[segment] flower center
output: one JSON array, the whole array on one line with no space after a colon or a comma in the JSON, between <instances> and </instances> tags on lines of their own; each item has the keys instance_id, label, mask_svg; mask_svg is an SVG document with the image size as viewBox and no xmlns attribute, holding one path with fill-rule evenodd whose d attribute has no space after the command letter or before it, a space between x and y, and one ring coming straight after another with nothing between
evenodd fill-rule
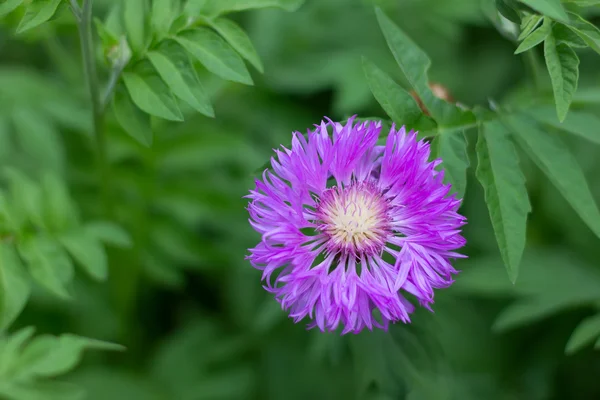
<instances>
[{"instance_id":1,"label":"flower center","mask_svg":"<svg viewBox=\"0 0 600 400\"><path fill-rule=\"evenodd\" d=\"M320 224L318 230L325 234L329 239L326 245L329 252L359 257L363 255L372 255L382 251L390 231L387 203L376 188L370 184L360 183L344 188L333 187L325 191L320 199L317 212Z\"/></svg>"}]
</instances>

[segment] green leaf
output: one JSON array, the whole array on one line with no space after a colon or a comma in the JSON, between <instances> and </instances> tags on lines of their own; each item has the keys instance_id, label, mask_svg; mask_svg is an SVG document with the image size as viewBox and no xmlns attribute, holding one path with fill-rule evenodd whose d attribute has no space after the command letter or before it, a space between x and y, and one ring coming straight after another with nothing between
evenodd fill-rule
<instances>
[{"instance_id":1,"label":"green leaf","mask_svg":"<svg viewBox=\"0 0 600 400\"><path fill-rule=\"evenodd\" d=\"M18 400L81 400L85 399L86 395L85 391L77 386L69 383L54 381L30 381L26 382L22 382L6 383L0 386L0 395L3 399Z\"/></svg>"},{"instance_id":2,"label":"green leaf","mask_svg":"<svg viewBox=\"0 0 600 400\"><path fill-rule=\"evenodd\" d=\"M390 77L373 63L367 59L363 57L363 67L367 81L374 96L389 117L395 122L399 124L410 126L416 123L423 115L421 110L412 96L400 86Z\"/></svg>"},{"instance_id":3,"label":"green leaf","mask_svg":"<svg viewBox=\"0 0 600 400\"><path fill-rule=\"evenodd\" d=\"M8 14L20 6L23 1L24 0L6 0L1 4L0 5L0 17L2 17Z\"/></svg>"},{"instance_id":4,"label":"green leaf","mask_svg":"<svg viewBox=\"0 0 600 400\"><path fill-rule=\"evenodd\" d=\"M536 14L529 14L523 18L521 22L520 27L521 32L518 38L518 41L521 41L531 34L543 21L544 17Z\"/></svg>"},{"instance_id":5,"label":"green leaf","mask_svg":"<svg viewBox=\"0 0 600 400\"><path fill-rule=\"evenodd\" d=\"M10 216L13 221L16 229L20 230L22 225L26 223L31 223L37 226L44 226L43 216L43 206L41 201L42 197L39 186L18 170L12 169L4 170L4 175L7 179L10 185Z\"/></svg>"},{"instance_id":6,"label":"green leaf","mask_svg":"<svg viewBox=\"0 0 600 400\"><path fill-rule=\"evenodd\" d=\"M78 221L77 208L70 196L65 182L59 178L56 174L50 173L45 173L42 178L43 202L44 213L43 218L45 222L45 226L49 229L56 232L60 232L72 226L77 225Z\"/></svg>"},{"instance_id":7,"label":"green leaf","mask_svg":"<svg viewBox=\"0 0 600 400\"><path fill-rule=\"evenodd\" d=\"M151 20L151 24L154 31L159 37L163 37L167 35L172 24L179 15L181 10L180 0L153 0L152 3Z\"/></svg>"},{"instance_id":8,"label":"green leaf","mask_svg":"<svg viewBox=\"0 0 600 400\"><path fill-rule=\"evenodd\" d=\"M536 46L545 40L552 30L552 22L549 18L545 18L542 26L534 31L522 41L515 52L515 54L518 54L528 50Z\"/></svg>"},{"instance_id":9,"label":"green leaf","mask_svg":"<svg viewBox=\"0 0 600 400\"><path fill-rule=\"evenodd\" d=\"M112 102L112 108L118 122L129 135L143 145L148 147L152 144L153 138L149 114L144 113L134 105L129 94L124 85L118 84Z\"/></svg>"},{"instance_id":10,"label":"green leaf","mask_svg":"<svg viewBox=\"0 0 600 400\"><path fill-rule=\"evenodd\" d=\"M142 110L149 114L173 121L182 121L183 117L180 110L167 85L165 84L149 61L141 61L132 72L123 72L123 78L124 82L134 103Z\"/></svg>"},{"instance_id":11,"label":"green leaf","mask_svg":"<svg viewBox=\"0 0 600 400\"><path fill-rule=\"evenodd\" d=\"M560 121L564 121L568 112L573 96L576 91L579 75L579 59L575 52L567 45L563 43L557 45L554 37L551 33L546 39L544 49L547 67L551 78L556 106L557 114Z\"/></svg>"},{"instance_id":12,"label":"green leaf","mask_svg":"<svg viewBox=\"0 0 600 400\"><path fill-rule=\"evenodd\" d=\"M536 298L517 301L504 309L498 316L494 322L492 328L493 331L499 333L520 327L529 325L544 319L559 312L574 306L573 304L565 303L562 299L546 298Z\"/></svg>"},{"instance_id":13,"label":"green leaf","mask_svg":"<svg viewBox=\"0 0 600 400\"><path fill-rule=\"evenodd\" d=\"M71 255L89 274L93 278L99 280L106 280L108 275L108 262L106 254L101 242L93 236L87 235L81 229L61 236L59 239L62 244Z\"/></svg>"},{"instance_id":14,"label":"green leaf","mask_svg":"<svg viewBox=\"0 0 600 400\"><path fill-rule=\"evenodd\" d=\"M12 366L18 358L22 347L33 335L35 331L35 327L25 327L12 334L8 337L4 335L0 338L0 376L5 376L9 374Z\"/></svg>"},{"instance_id":15,"label":"green leaf","mask_svg":"<svg viewBox=\"0 0 600 400\"><path fill-rule=\"evenodd\" d=\"M469 160L467 150L467 141L463 131L457 131L449 132L441 130L437 136L433 139L431 151L431 158L440 158L444 161L441 165L445 172L445 182L452 183L452 188L451 193L456 193L459 198L463 198L467 184L467 177L466 173L469 166Z\"/></svg>"},{"instance_id":16,"label":"green leaf","mask_svg":"<svg viewBox=\"0 0 600 400\"><path fill-rule=\"evenodd\" d=\"M513 116L506 120L510 125L511 129L523 147L538 166L548 177L583 220L596 235L600 237L600 214L593 198L582 170L575 157L555 133L542 131L535 123L529 119L518 116Z\"/></svg>"},{"instance_id":17,"label":"green leaf","mask_svg":"<svg viewBox=\"0 0 600 400\"><path fill-rule=\"evenodd\" d=\"M600 118L596 115L588 112L580 111L570 111L564 122L561 123L556 117L554 110L551 106L540 106L526 111L526 113L539 122L578 136L595 143L600 144L600 132L597 128L600 127Z\"/></svg>"},{"instance_id":18,"label":"green leaf","mask_svg":"<svg viewBox=\"0 0 600 400\"><path fill-rule=\"evenodd\" d=\"M86 224L83 228L86 236L92 237L104 243L113 245L119 247L127 248L132 246L132 240L129 234L121 227L115 223L104 221L95 221Z\"/></svg>"},{"instance_id":19,"label":"green leaf","mask_svg":"<svg viewBox=\"0 0 600 400\"><path fill-rule=\"evenodd\" d=\"M129 43L132 50L137 54L141 54L144 50L146 46L145 31L146 20L145 19L147 14L146 7L146 0L124 0L123 15L123 20L127 36L128 43Z\"/></svg>"},{"instance_id":20,"label":"green leaf","mask_svg":"<svg viewBox=\"0 0 600 400\"><path fill-rule=\"evenodd\" d=\"M476 176L484 189L486 202L501 255L511 281L516 282L522 257L526 242L526 233L527 217L531 210L524 177L520 170L518 156L506 129L498 120L481 124L476 149L478 161Z\"/></svg>"},{"instance_id":21,"label":"green leaf","mask_svg":"<svg viewBox=\"0 0 600 400\"><path fill-rule=\"evenodd\" d=\"M29 4L23 17L17 28L17 33L21 33L38 26L52 18L62 0L37 0Z\"/></svg>"},{"instance_id":22,"label":"green leaf","mask_svg":"<svg viewBox=\"0 0 600 400\"><path fill-rule=\"evenodd\" d=\"M574 13L570 13L570 15L574 21L569 27L591 48L596 52L600 54L600 29L593 24L589 22L582 17Z\"/></svg>"},{"instance_id":23,"label":"green leaf","mask_svg":"<svg viewBox=\"0 0 600 400\"><path fill-rule=\"evenodd\" d=\"M46 237L38 236L26 239L18 247L19 252L26 263L32 276L39 284L47 289L52 293L62 298L71 298L65 286L65 285L72 280L74 271L71 260L58 243Z\"/></svg>"},{"instance_id":24,"label":"green leaf","mask_svg":"<svg viewBox=\"0 0 600 400\"><path fill-rule=\"evenodd\" d=\"M562 2L575 4L579 6L591 6L595 5L600 4L600 0L562 0L564 1Z\"/></svg>"},{"instance_id":25,"label":"green leaf","mask_svg":"<svg viewBox=\"0 0 600 400\"><path fill-rule=\"evenodd\" d=\"M584 319L575 329L568 341L565 350L566 354L573 354L596 340L600 335L600 314Z\"/></svg>"},{"instance_id":26,"label":"green leaf","mask_svg":"<svg viewBox=\"0 0 600 400\"><path fill-rule=\"evenodd\" d=\"M152 51L147 54L148 59L151 61L161 77L176 96L186 102L197 111L207 116L214 117L214 112L211 104L190 61L188 56L180 45L174 41L167 40L162 42L156 51Z\"/></svg>"},{"instance_id":27,"label":"green leaf","mask_svg":"<svg viewBox=\"0 0 600 400\"><path fill-rule=\"evenodd\" d=\"M540 13L560 22L568 22L569 20L567 13L562 5L560 0L518 0L521 2L529 6Z\"/></svg>"},{"instance_id":28,"label":"green leaf","mask_svg":"<svg viewBox=\"0 0 600 400\"><path fill-rule=\"evenodd\" d=\"M205 66L211 72L227 80L243 83L249 85L253 84L252 79L243 61L237 53L217 34L206 28L198 28L191 30L183 31L175 38L188 52Z\"/></svg>"},{"instance_id":29,"label":"green leaf","mask_svg":"<svg viewBox=\"0 0 600 400\"><path fill-rule=\"evenodd\" d=\"M378 21L390 49L409 82L414 89L429 112L436 121L442 126L450 126L470 122L475 122L475 118L471 112L462 110L455 106L435 97L428 85L427 72L430 66L431 62L428 56L401 30L385 15L378 7L376 11Z\"/></svg>"},{"instance_id":30,"label":"green leaf","mask_svg":"<svg viewBox=\"0 0 600 400\"><path fill-rule=\"evenodd\" d=\"M588 47L585 41L579 37L577 33L573 31L570 27L560 23L555 23L552 29L552 33L555 39L557 44L563 43L571 47L580 48L584 48Z\"/></svg>"},{"instance_id":31,"label":"green leaf","mask_svg":"<svg viewBox=\"0 0 600 400\"><path fill-rule=\"evenodd\" d=\"M521 19L517 11L513 8L504 0L496 0L495 3L496 7L501 15L510 21L517 24L521 23Z\"/></svg>"},{"instance_id":32,"label":"green leaf","mask_svg":"<svg viewBox=\"0 0 600 400\"><path fill-rule=\"evenodd\" d=\"M3 241L0 244L0 331L7 329L22 311L26 304L30 294L30 287L28 279L25 274L24 268L13 246Z\"/></svg>"},{"instance_id":33,"label":"green leaf","mask_svg":"<svg viewBox=\"0 0 600 400\"><path fill-rule=\"evenodd\" d=\"M199 3L204 3L202 10L206 15L213 16L219 15L228 12L233 12L251 9L273 7L280 8L289 11L295 11L303 4L304 0L204 0Z\"/></svg>"},{"instance_id":34,"label":"green leaf","mask_svg":"<svg viewBox=\"0 0 600 400\"><path fill-rule=\"evenodd\" d=\"M250 62L259 72L263 73L264 69L260 58L254 46L245 31L237 24L231 20L226 18L219 18L215 20L211 20L210 25L244 58Z\"/></svg>"}]
</instances>

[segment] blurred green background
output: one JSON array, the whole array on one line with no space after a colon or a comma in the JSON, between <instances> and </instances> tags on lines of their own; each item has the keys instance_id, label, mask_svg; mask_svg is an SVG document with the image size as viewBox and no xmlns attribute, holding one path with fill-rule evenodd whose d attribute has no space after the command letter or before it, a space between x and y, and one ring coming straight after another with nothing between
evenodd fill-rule
<instances>
[{"instance_id":1,"label":"blurred green background","mask_svg":"<svg viewBox=\"0 0 600 400\"><path fill-rule=\"evenodd\" d=\"M134 251L109 248L111 275L107 283L97 283L79 272L74 283L74 301L60 301L38 289L13 328L35 324L39 332L69 332L124 344L129 349L122 353L90 353L68 380L87 387L90 400L311 399L518 399L531 400L600 399L600 354L591 347L567 356L564 347L577 323L600 308L599 241L534 165L522 157L533 208L528 227L528 243L518 283L512 286L502 265L480 186L471 175L462 210L469 222L465 229L469 259L458 264L457 284L436 294L435 313L418 309L411 325L394 325L390 333L370 332L347 336L306 331L304 324L295 325L261 287L260 274L243 258L260 238L248 225L245 196L253 183L253 174L271 156L273 148L289 142L292 130L305 131L326 116L338 121L354 114L387 118L370 92L362 70L361 55L367 56L402 84L403 80L375 20L373 5L378 5L432 57L431 79L446 86L458 101L470 106L502 101L530 85L523 57L513 55L515 45L487 20L478 0L307 0L297 12L268 9L235 14L234 18L247 30L264 63L264 76L253 72L254 87L225 82L206 72L201 78L214 102L216 120L186 110L182 124L153 119L154 145L145 149L125 134L108 114L109 153L116 199L114 214L134 237ZM0 35L0 121L17 120L22 124L0 124L0 162L33 171L59 163L82 215L89 218L102 213L94 179L87 89L83 84L77 33L69 12L25 35L14 35L18 15L3 20ZM600 199L600 149L574 137L565 137L585 171L593 193ZM57 139L31 155L11 150L16 136L34 130L47 132ZM600 85L600 63L591 51L583 51L580 90ZM111 0L96 1L95 15L103 16ZM600 7L589 7L588 19L599 23Z\"/></svg>"}]
</instances>

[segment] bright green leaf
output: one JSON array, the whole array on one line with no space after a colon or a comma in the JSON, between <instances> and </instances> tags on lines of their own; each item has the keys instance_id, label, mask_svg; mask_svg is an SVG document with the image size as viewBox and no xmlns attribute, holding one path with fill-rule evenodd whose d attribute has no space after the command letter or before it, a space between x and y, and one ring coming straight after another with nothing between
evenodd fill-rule
<instances>
[{"instance_id":1,"label":"bright green leaf","mask_svg":"<svg viewBox=\"0 0 600 400\"><path fill-rule=\"evenodd\" d=\"M86 235L84 231L75 231L68 234L62 235L59 239L62 244L75 260L94 278L98 280L105 280L108 275L108 262L106 254L101 242L92 236Z\"/></svg>"},{"instance_id":2,"label":"bright green leaf","mask_svg":"<svg viewBox=\"0 0 600 400\"><path fill-rule=\"evenodd\" d=\"M564 22L568 22L569 18L560 0L518 0L521 2L540 12L540 13L558 21Z\"/></svg>"},{"instance_id":3,"label":"bright green leaf","mask_svg":"<svg viewBox=\"0 0 600 400\"><path fill-rule=\"evenodd\" d=\"M70 196L65 182L59 178L56 174L47 173L42 176L43 204L45 226L56 232L62 231L77 224L78 220L77 209Z\"/></svg>"},{"instance_id":4,"label":"bright green leaf","mask_svg":"<svg viewBox=\"0 0 600 400\"><path fill-rule=\"evenodd\" d=\"M259 72L263 73L264 69L260 58L255 48L247 34L240 26L230 19L224 18L219 18L210 22L211 26L243 57L251 63Z\"/></svg>"},{"instance_id":5,"label":"bright green leaf","mask_svg":"<svg viewBox=\"0 0 600 400\"><path fill-rule=\"evenodd\" d=\"M557 118L553 108L550 106L540 106L526 111L526 113L539 122L578 136L595 143L600 144L600 119L597 115L583 111L570 111L564 122L561 123Z\"/></svg>"},{"instance_id":6,"label":"bright green leaf","mask_svg":"<svg viewBox=\"0 0 600 400\"><path fill-rule=\"evenodd\" d=\"M24 0L6 0L1 4L0 5L0 17L2 17L8 14L14 10L19 6L20 6L23 1Z\"/></svg>"},{"instance_id":7,"label":"bright green leaf","mask_svg":"<svg viewBox=\"0 0 600 400\"><path fill-rule=\"evenodd\" d=\"M36 0L29 5L17 29L17 33L21 33L30 29L36 27L52 18L62 0Z\"/></svg>"},{"instance_id":8,"label":"bright green leaf","mask_svg":"<svg viewBox=\"0 0 600 400\"><path fill-rule=\"evenodd\" d=\"M580 48L584 48L588 47L587 43L582 39L581 39L577 33L572 30L569 26L559 23L555 23L552 29L552 33L555 39L557 44L563 43L571 47Z\"/></svg>"},{"instance_id":9,"label":"bright green leaf","mask_svg":"<svg viewBox=\"0 0 600 400\"><path fill-rule=\"evenodd\" d=\"M515 116L507 119L513 133L519 140L523 147L538 166L548 177L583 220L596 235L600 237L600 214L590 190L582 170L575 157L555 133L542 131L534 122L527 118Z\"/></svg>"},{"instance_id":10,"label":"bright green leaf","mask_svg":"<svg viewBox=\"0 0 600 400\"><path fill-rule=\"evenodd\" d=\"M86 224L83 228L87 236L92 237L104 243L113 245L119 247L127 248L132 246L132 240L129 234L122 228L118 225L111 222L103 221L95 221Z\"/></svg>"},{"instance_id":11,"label":"bright green leaf","mask_svg":"<svg viewBox=\"0 0 600 400\"><path fill-rule=\"evenodd\" d=\"M146 7L146 0L124 0L123 15L123 19L128 41L134 53L138 54L142 53L146 45L146 25L146 18L147 14Z\"/></svg>"},{"instance_id":12,"label":"bright green leaf","mask_svg":"<svg viewBox=\"0 0 600 400\"><path fill-rule=\"evenodd\" d=\"M554 37L551 33L546 39L544 49L547 67L551 78L558 117L560 121L564 121L572 101L573 96L576 91L579 75L579 59L575 52L567 45L563 43L557 45Z\"/></svg>"},{"instance_id":13,"label":"bright green leaf","mask_svg":"<svg viewBox=\"0 0 600 400\"><path fill-rule=\"evenodd\" d=\"M155 32L161 37L165 36L168 33L173 22L180 14L181 8L180 0L153 0L152 3L151 20L151 24Z\"/></svg>"},{"instance_id":14,"label":"bright green leaf","mask_svg":"<svg viewBox=\"0 0 600 400\"><path fill-rule=\"evenodd\" d=\"M214 112L209 99L203 88L201 83L188 56L178 43L171 40L167 40L162 42L158 49L147 54L148 59L150 60L162 78L177 97L186 102L196 110L201 113L214 118Z\"/></svg>"},{"instance_id":15,"label":"bright green leaf","mask_svg":"<svg viewBox=\"0 0 600 400\"><path fill-rule=\"evenodd\" d=\"M3 241L0 244L0 331L7 329L10 325L18 316L26 305L30 292L30 285L23 266L13 246Z\"/></svg>"},{"instance_id":16,"label":"bright green leaf","mask_svg":"<svg viewBox=\"0 0 600 400\"><path fill-rule=\"evenodd\" d=\"M521 41L531 34L543 21L544 17L536 14L530 14L523 18L521 22L520 28L521 32L518 38L519 41Z\"/></svg>"},{"instance_id":17,"label":"bright green leaf","mask_svg":"<svg viewBox=\"0 0 600 400\"><path fill-rule=\"evenodd\" d=\"M275 7L283 9L287 11L295 11L303 4L304 0L201 0L200 3L203 3L202 12L210 16L214 16L229 12L233 12L259 8Z\"/></svg>"},{"instance_id":18,"label":"bright green leaf","mask_svg":"<svg viewBox=\"0 0 600 400\"><path fill-rule=\"evenodd\" d=\"M124 82L134 103L141 109L149 114L154 115L169 120L178 121L182 121L183 117L179 108L168 87L159 76L153 66L147 61L143 61L136 66L133 72L125 72L123 75Z\"/></svg>"},{"instance_id":19,"label":"bright green leaf","mask_svg":"<svg viewBox=\"0 0 600 400\"><path fill-rule=\"evenodd\" d=\"M600 54L600 30L598 27L584 19L584 18L574 13L570 13L570 14L574 21L570 28L591 48L595 51Z\"/></svg>"},{"instance_id":20,"label":"bright green leaf","mask_svg":"<svg viewBox=\"0 0 600 400\"><path fill-rule=\"evenodd\" d=\"M367 81L374 96L387 114L394 122L404 125L411 126L419 120L423 114L413 97L390 77L373 63L367 59L363 57L363 67Z\"/></svg>"},{"instance_id":21,"label":"bright green leaf","mask_svg":"<svg viewBox=\"0 0 600 400\"><path fill-rule=\"evenodd\" d=\"M568 354L573 354L594 341L600 336L600 314L584 319L574 330L566 346L565 351Z\"/></svg>"},{"instance_id":22,"label":"bright green leaf","mask_svg":"<svg viewBox=\"0 0 600 400\"><path fill-rule=\"evenodd\" d=\"M600 0L562 0L564 1L562 2L575 4L579 6L591 6L595 5L600 4Z\"/></svg>"},{"instance_id":23,"label":"bright green leaf","mask_svg":"<svg viewBox=\"0 0 600 400\"><path fill-rule=\"evenodd\" d=\"M134 105L129 94L123 85L118 85L115 91L112 102L112 108L116 118L119 123L128 134L140 143L147 147L151 145L153 140L150 117Z\"/></svg>"},{"instance_id":24,"label":"bright green leaf","mask_svg":"<svg viewBox=\"0 0 600 400\"><path fill-rule=\"evenodd\" d=\"M397 62L403 71L406 77L431 115L440 125L447 126L455 125L466 121L475 122L475 118L471 112L466 112L451 104L445 102L434 95L428 85L427 72L430 66L431 62L428 56L399 28L385 15L378 7L376 11L378 21L389 47Z\"/></svg>"},{"instance_id":25,"label":"bright green leaf","mask_svg":"<svg viewBox=\"0 0 600 400\"><path fill-rule=\"evenodd\" d=\"M23 346L33 335L35 331L35 328L30 326L21 329L13 333L9 337L5 334L0 337L0 376L5 376L11 372L11 368L17 360Z\"/></svg>"},{"instance_id":26,"label":"bright green leaf","mask_svg":"<svg viewBox=\"0 0 600 400\"><path fill-rule=\"evenodd\" d=\"M485 199L502 258L506 267L510 280L514 283L517 278L520 264L526 242L526 232L527 216L531 211L531 207L525 184L525 178L521 172L517 154L506 129L498 120L481 124L476 150L478 159L478 166L475 174L485 191Z\"/></svg>"},{"instance_id":27,"label":"bright green leaf","mask_svg":"<svg viewBox=\"0 0 600 400\"><path fill-rule=\"evenodd\" d=\"M522 41L515 52L515 54L518 54L528 50L536 46L545 40L552 30L552 22L549 18L545 18L542 26L534 31Z\"/></svg>"},{"instance_id":28,"label":"bright green leaf","mask_svg":"<svg viewBox=\"0 0 600 400\"><path fill-rule=\"evenodd\" d=\"M18 247L19 252L26 263L33 278L41 285L57 296L64 298L69 298L70 296L65 286L72 280L74 271L72 262L68 256L57 242L45 237L37 236L25 240Z\"/></svg>"},{"instance_id":29,"label":"bright green leaf","mask_svg":"<svg viewBox=\"0 0 600 400\"><path fill-rule=\"evenodd\" d=\"M20 225L24 223L32 223L39 227L44 226L42 195L40 187L19 170L13 169L8 169L3 173L10 185L11 217Z\"/></svg>"},{"instance_id":30,"label":"bright green leaf","mask_svg":"<svg viewBox=\"0 0 600 400\"><path fill-rule=\"evenodd\" d=\"M459 198L463 198L467 184L467 177L466 173L469 166L469 160L467 150L467 141L464 132L460 131L456 131L450 132L441 130L438 135L434 138L431 146L432 158L441 158L443 162L441 166L445 172L445 182L452 183L452 188L451 193L457 193Z\"/></svg>"},{"instance_id":31,"label":"bright green leaf","mask_svg":"<svg viewBox=\"0 0 600 400\"><path fill-rule=\"evenodd\" d=\"M227 80L243 83L249 85L253 84L252 79L243 61L237 53L217 34L206 28L199 28L191 30L183 31L176 39L188 52L205 66L208 70L221 77Z\"/></svg>"}]
</instances>

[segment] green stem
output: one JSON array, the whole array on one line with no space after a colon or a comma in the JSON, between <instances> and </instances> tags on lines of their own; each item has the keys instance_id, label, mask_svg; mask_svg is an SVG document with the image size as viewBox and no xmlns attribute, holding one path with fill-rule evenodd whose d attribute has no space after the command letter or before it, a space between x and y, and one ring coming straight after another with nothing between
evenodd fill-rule
<instances>
[{"instance_id":1,"label":"green stem","mask_svg":"<svg viewBox=\"0 0 600 400\"><path fill-rule=\"evenodd\" d=\"M76 0L71 0L71 8L75 16L77 21L80 39L84 70L85 75L92 104L93 120L93 130L96 147L96 159L103 203L106 212L110 213L109 188L110 183L109 176L109 166L107 161L106 142L104 131L104 108L100 96L100 92L94 52L94 47L92 25L92 4L93 0L83 0L83 4L80 9Z\"/></svg>"},{"instance_id":2,"label":"green stem","mask_svg":"<svg viewBox=\"0 0 600 400\"><path fill-rule=\"evenodd\" d=\"M534 50L527 50L524 54L526 64L530 70L531 75L535 91L539 93L541 89L541 78L539 73L538 64Z\"/></svg>"}]
</instances>

